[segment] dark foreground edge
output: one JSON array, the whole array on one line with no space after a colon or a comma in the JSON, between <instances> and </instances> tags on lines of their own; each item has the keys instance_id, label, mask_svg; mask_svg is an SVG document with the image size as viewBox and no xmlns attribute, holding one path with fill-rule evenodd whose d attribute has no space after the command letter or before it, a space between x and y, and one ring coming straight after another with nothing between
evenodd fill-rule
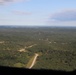
<instances>
[{"instance_id":1,"label":"dark foreground edge","mask_svg":"<svg viewBox=\"0 0 76 75\"><path fill-rule=\"evenodd\" d=\"M73 75L76 73L76 70L72 71L67 71L69 72L65 71L54 70L40 69L30 69L22 68L18 68L10 67L0 66L0 75L33 75L31 74L40 75L50 75L54 74L58 75L56 74L65 75L65 74L68 75L70 74Z\"/></svg>"}]
</instances>

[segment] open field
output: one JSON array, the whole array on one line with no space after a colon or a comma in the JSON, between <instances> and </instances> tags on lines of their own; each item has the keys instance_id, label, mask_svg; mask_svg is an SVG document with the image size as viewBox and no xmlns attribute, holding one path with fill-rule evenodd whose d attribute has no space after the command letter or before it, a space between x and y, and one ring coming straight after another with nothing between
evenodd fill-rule
<instances>
[{"instance_id":1,"label":"open field","mask_svg":"<svg viewBox=\"0 0 76 75\"><path fill-rule=\"evenodd\" d=\"M36 62L32 68L35 69L51 69L60 70L64 70L68 71L76 69L76 27L24 27L20 28L16 27L0 27L0 65L3 66L20 67L27 68L27 66L30 62L32 63L35 57L34 53L40 53L36 60Z\"/></svg>"}]
</instances>

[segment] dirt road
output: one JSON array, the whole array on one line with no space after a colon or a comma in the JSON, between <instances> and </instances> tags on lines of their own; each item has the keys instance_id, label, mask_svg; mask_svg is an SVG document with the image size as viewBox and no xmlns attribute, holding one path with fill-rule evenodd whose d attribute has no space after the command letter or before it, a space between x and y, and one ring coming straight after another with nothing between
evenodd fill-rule
<instances>
[{"instance_id":1,"label":"dirt road","mask_svg":"<svg viewBox=\"0 0 76 75\"><path fill-rule=\"evenodd\" d=\"M33 61L30 67L28 68L31 69L34 65L38 56L38 54L35 54L34 60Z\"/></svg>"}]
</instances>

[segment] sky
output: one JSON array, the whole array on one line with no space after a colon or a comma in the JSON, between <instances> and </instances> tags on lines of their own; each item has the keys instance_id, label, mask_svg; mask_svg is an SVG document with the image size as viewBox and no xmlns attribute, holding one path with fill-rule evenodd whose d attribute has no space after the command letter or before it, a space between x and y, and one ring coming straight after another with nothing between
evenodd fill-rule
<instances>
[{"instance_id":1,"label":"sky","mask_svg":"<svg viewBox=\"0 0 76 75\"><path fill-rule=\"evenodd\" d=\"M0 25L18 25L33 26L76 26L76 0L0 0Z\"/></svg>"}]
</instances>

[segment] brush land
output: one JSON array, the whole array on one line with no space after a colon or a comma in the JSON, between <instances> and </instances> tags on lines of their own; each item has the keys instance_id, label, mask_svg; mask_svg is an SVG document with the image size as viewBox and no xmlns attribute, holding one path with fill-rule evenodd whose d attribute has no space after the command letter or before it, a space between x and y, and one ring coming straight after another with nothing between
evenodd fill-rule
<instances>
[{"instance_id":1,"label":"brush land","mask_svg":"<svg viewBox=\"0 0 76 75\"><path fill-rule=\"evenodd\" d=\"M0 65L3 66L17 67L22 68L20 67L24 68L28 68L31 67L27 64L31 63L29 64L31 65L35 58L35 54L38 54L38 57L36 59L34 64L32 68L35 69L47 69L60 70L71 71L76 69L76 27L21 27L23 28L19 27L0 27ZM30 67L27 67L28 66Z\"/></svg>"}]
</instances>

